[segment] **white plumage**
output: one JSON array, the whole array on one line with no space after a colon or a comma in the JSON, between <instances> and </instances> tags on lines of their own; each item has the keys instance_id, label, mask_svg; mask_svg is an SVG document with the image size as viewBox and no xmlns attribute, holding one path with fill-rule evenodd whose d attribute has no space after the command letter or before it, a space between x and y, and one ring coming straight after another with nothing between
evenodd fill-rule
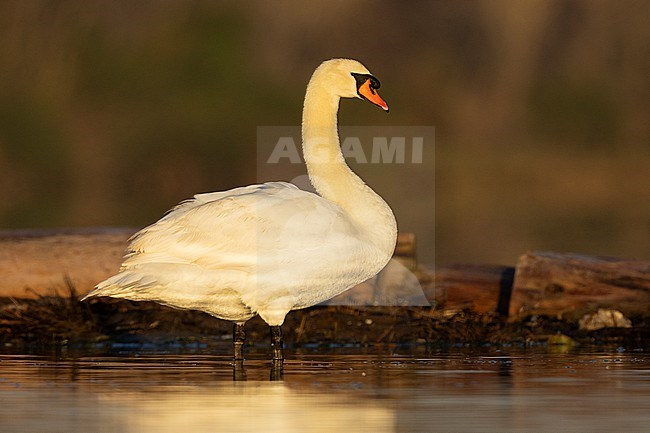
<instances>
[{"instance_id":1,"label":"white plumage","mask_svg":"<svg viewBox=\"0 0 650 433\"><path fill-rule=\"evenodd\" d=\"M180 204L155 223L143 229L132 237L120 272L99 284L87 297L106 296L136 300L148 300L179 308L204 311L216 317L242 324L257 313L271 326L281 325L290 310L311 306L331 298L376 274L384 267L392 255L396 237L396 223L389 206L349 169L341 153L337 129L337 114L340 97L363 97L387 110L387 106L375 91L379 83L357 60L335 59L323 63L315 72L308 85L303 114L303 150L310 179L319 195L304 191L289 183L274 182L237 188L228 191L202 194Z\"/></svg>"}]
</instances>

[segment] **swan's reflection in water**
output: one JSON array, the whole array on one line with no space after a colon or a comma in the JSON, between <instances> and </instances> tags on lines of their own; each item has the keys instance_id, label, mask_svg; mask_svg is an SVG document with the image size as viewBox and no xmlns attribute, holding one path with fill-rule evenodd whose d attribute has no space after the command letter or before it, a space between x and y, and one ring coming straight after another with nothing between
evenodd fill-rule
<instances>
[{"instance_id":1,"label":"swan's reflection in water","mask_svg":"<svg viewBox=\"0 0 650 433\"><path fill-rule=\"evenodd\" d=\"M30 431L43 432L229 432L434 431L537 432L572 431L619 431L624 424L626 431L646 431L650 399L650 356L644 353L580 354L556 354L545 352L496 353L482 354L458 352L423 356L405 356L362 353L356 355L334 354L295 355L284 363L284 371L266 359L247 359L244 365L233 365L230 356L194 355L145 355L62 358L0 355L0 432L5 433Z\"/></svg>"},{"instance_id":2,"label":"swan's reflection in water","mask_svg":"<svg viewBox=\"0 0 650 433\"><path fill-rule=\"evenodd\" d=\"M284 376L284 360L279 360L273 359L271 364L269 378L270 381L279 381L283 380ZM235 360L233 363L233 381L247 381L246 368L246 363L242 360Z\"/></svg>"},{"instance_id":3,"label":"swan's reflection in water","mask_svg":"<svg viewBox=\"0 0 650 433\"><path fill-rule=\"evenodd\" d=\"M197 389L189 387L164 387L138 392L107 392L99 395L99 401L102 406L121 413L124 418L124 432L153 432L164 433L216 431L233 432L344 432L349 431L392 432L394 428L394 412L386 402L369 400L359 401L352 396L338 393L303 393L292 389L282 382L251 382L221 383L210 389Z\"/></svg>"},{"instance_id":4,"label":"swan's reflection in water","mask_svg":"<svg viewBox=\"0 0 650 433\"><path fill-rule=\"evenodd\" d=\"M332 363L324 361L288 361L292 380L284 381L284 363L259 360L232 363L230 357L190 356L158 356L132 358L106 357L58 360L36 357L0 357L0 401L4 401L0 414L3 433L28 431L95 432L244 432L314 432L349 431L394 432L395 413L389 402L365 398L366 389L341 377L344 382L330 381ZM364 377L361 372L345 367L347 379L353 376Z\"/></svg>"}]
</instances>

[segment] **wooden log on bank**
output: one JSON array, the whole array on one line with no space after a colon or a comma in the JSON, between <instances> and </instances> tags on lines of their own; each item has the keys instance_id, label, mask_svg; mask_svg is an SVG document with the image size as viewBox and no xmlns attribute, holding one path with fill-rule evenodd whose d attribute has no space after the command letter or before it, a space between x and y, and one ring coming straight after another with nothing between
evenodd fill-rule
<instances>
[{"instance_id":1,"label":"wooden log on bank","mask_svg":"<svg viewBox=\"0 0 650 433\"><path fill-rule=\"evenodd\" d=\"M566 254L534 252L521 256L516 267L476 265L448 265L435 268L417 265L415 254L415 236L409 233L399 235L395 257L399 265L388 266L386 276L361 284L331 305L426 305L430 303L441 309L451 310L468 309L480 313L495 312L516 319L531 314L566 315L570 313L578 316L602 308L618 309L626 315L637 314L650 315L650 266L648 262ZM0 231L0 297L26 298L67 293L70 282L80 295L87 293L99 282L118 271L129 237L138 229L130 228L90 228L63 230L29 230Z\"/></svg>"},{"instance_id":2,"label":"wooden log on bank","mask_svg":"<svg viewBox=\"0 0 650 433\"><path fill-rule=\"evenodd\" d=\"M84 294L90 291L96 284L114 273L119 269L128 239L135 230L128 228L89 228L85 229L18 230L0 231L0 296L5 297L28 298L68 293L67 284L72 283L78 294Z\"/></svg>"},{"instance_id":3,"label":"wooden log on bank","mask_svg":"<svg viewBox=\"0 0 650 433\"><path fill-rule=\"evenodd\" d=\"M423 284L427 297L435 299L437 306L444 309L468 309L480 313L496 312L503 316L508 316L510 298L515 270L513 267L490 265L447 265L436 267L433 273L433 284Z\"/></svg>"},{"instance_id":4,"label":"wooden log on bank","mask_svg":"<svg viewBox=\"0 0 650 433\"><path fill-rule=\"evenodd\" d=\"M548 252L530 252L521 256L517 263L509 315L514 318L532 314L557 315L572 316L577 319L586 313L595 311L599 308L610 308L621 311L625 315L650 314L650 263L644 261Z\"/></svg>"},{"instance_id":5,"label":"wooden log on bank","mask_svg":"<svg viewBox=\"0 0 650 433\"><path fill-rule=\"evenodd\" d=\"M86 228L80 229L7 230L0 232L0 297L29 298L67 293L68 289L67 285L71 283L79 295L85 295L99 282L112 275L118 271L126 248L128 239L138 229L132 228ZM395 256L412 271L416 265L415 236L411 233L399 234Z\"/></svg>"}]
</instances>

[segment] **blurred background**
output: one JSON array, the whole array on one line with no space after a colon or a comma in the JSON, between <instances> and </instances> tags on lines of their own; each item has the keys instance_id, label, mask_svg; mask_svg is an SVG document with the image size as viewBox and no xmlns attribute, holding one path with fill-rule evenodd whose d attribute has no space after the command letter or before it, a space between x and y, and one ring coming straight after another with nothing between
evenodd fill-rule
<instances>
[{"instance_id":1,"label":"blurred background","mask_svg":"<svg viewBox=\"0 0 650 433\"><path fill-rule=\"evenodd\" d=\"M382 94L392 107L389 116L366 104L344 103L340 112L341 125L435 125L436 148L424 150L424 163L410 166L412 173L391 174L391 164L381 165L382 174L366 180L394 207L400 229L418 234L421 261L513 264L520 253L535 249L650 259L650 0L518 0L397 2L364 0L332 0L325 2L254 1L242 2L196 1L58 1L19 0L0 2L0 225L1 229L116 225L140 227L156 220L170 207L198 192L217 191L260 181L255 158L258 125L299 125L305 86L313 69L325 58L352 57L362 61L382 80ZM359 175L378 167L358 166Z\"/></svg>"}]
</instances>

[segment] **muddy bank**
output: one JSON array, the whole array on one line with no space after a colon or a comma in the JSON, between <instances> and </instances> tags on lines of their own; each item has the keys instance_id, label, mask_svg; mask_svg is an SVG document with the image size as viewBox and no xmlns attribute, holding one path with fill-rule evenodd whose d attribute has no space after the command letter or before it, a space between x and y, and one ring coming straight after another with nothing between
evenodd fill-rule
<instances>
[{"instance_id":1,"label":"muddy bank","mask_svg":"<svg viewBox=\"0 0 650 433\"><path fill-rule=\"evenodd\" d=\"M317 306L289 313L283 327L286 346L318 345L333 346L356 345L418 345L445 346L468 345L520 346L546 344L570 347L574 345L619 345L628 349L650 348L650 321L646 316L630 317L634 326L630 328L611 328L588 332L579 329L577 322L541 315L531 315L515 322L508 322L496 313L478 313L467 310L447 310L428 307L371 307ZM95 346L110 346L114 343L152 344L163 347L167 344L200 344L205 347L231 341L232 324L200 312L177 310L149 302L136 302L108 299L101 299L80 303L77 294L72 290L65 296L41 296L34 299L0 299L0 342L3 346L18 349L22 347ZM268 326L257 316L247 323L246 330L250 345L263 346L269 343Z\"/></svg>"}]
</instances>

